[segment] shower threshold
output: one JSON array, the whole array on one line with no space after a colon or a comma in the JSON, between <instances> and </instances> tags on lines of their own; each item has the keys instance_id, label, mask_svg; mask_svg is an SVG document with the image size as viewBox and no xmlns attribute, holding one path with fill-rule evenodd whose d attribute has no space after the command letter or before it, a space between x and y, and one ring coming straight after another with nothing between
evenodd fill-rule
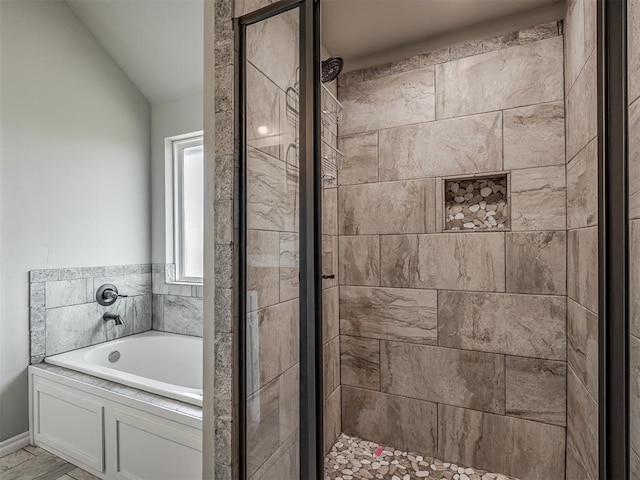
<instances>
[{"instance_id":1,"label":"shower threshold","mask_svg":"<svg viewBox=\"0 0 640 480\"><path fill-rule=\"evenodd\" d=\"M325 480L343 480L366 479L389 480L414 480L419 479L438 480L518 480L513 477L458 465L415 453L406 452L395 449L390 446L384 446L358 438L341 434L325 458Z\"/></svg>"}]
</instances>

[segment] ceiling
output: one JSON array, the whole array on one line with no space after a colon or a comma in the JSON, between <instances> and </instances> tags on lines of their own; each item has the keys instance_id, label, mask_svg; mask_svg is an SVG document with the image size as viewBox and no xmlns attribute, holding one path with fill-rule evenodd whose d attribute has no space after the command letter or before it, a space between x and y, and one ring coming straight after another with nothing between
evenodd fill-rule
<instances>
[{"instance_id":1,"label":"ceiling","mask_svg":"<svg viewBox=\"0 0 640 480\"><path fill-rule=\"evenodd\" d=\"M563 3L556 0L322 0L323 44L332 54L341 56L345 59L346 71L398 59L421 52L411 53L411 44L415 48L443 37L452 35L463 40L465 31L472 37L474 32L482 36L481 26L502 28L504 33L509 32L510 23L516 25L524 23L516 29L562 18ZM456 40L449 38L448 42Z\"/></svg>"},{"instance_id":2,"label":"ceiling","mask_svg":"<svg viewBox=\"0 0 640 480\"><path fill-rule=\"evenodd\" d=\"M103 47L141 92L152 104L203 91L203 0L66 0L71 8Z\"/></svg>"}]
</instances>

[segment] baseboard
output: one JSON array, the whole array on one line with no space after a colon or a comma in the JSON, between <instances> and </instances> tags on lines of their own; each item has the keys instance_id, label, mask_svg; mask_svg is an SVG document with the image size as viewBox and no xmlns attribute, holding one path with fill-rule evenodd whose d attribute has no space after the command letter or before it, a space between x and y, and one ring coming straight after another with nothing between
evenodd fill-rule
<instances>
[{"instance_id":1,"label":"baseboard","mask_svg":"<svg viewBox=\"0 0 640 480\"><path fill-rule=\"evenodd\" d=\"M30 437L28 431L1 442L0 443L0 457L2 457L12 453L30 444Z\"/></svg>"}]
</instances>

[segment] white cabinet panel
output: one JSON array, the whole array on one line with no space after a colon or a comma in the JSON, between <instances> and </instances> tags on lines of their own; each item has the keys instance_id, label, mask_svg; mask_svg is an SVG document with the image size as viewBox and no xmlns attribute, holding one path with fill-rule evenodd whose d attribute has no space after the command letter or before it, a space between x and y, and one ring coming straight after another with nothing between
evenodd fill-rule
<instances>
[{"instance_id":1,"label":"white cabinet panel","mask_svg":"<svg viewBox=\"0 0 640 480\"><path fill-rule=\"evenodd\" d=\"M34 385L34 435L36 442L50 447L77 460L81 463L100 472L104 471L104 434L103 427L104 407L89 396L76 394L72 389L59 388L52 383L37 378Z\"/></svg>"}]
</instances>

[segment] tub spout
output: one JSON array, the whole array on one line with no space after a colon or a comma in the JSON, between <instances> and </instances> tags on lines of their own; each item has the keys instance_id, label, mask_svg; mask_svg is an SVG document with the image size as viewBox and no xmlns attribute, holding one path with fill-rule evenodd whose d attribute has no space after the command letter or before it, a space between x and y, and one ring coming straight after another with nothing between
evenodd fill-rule
<instances>
[{"instance_id":1,"label":"tub spout","mask_svg":"<svg viewBox=\"0 0 640 480\"><path fill-rule=\"evenodd\" d=\"M111 312L105 312L103 316L103 320L106 322L110 320L114 320L115 321L115 325L124 325L125 323L121 316L117 314L109 313Z\"/></svg>"}]
</instances>

